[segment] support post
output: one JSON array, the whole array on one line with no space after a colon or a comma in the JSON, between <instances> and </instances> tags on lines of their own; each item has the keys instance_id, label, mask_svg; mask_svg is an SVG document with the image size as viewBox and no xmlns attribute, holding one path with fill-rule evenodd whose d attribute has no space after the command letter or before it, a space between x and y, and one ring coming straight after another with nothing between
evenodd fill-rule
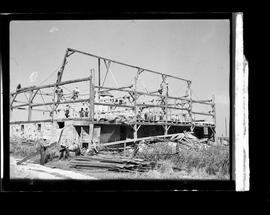
<instances>
[{"instance_id":1,"label":"support post","mask_svg":"<svg viewBox=\"0 0 270 215\"><path fill-rule=\"evenodd\" d=\"M134 124L133 128L134 132L133 135L133 139L135 139L135 141L138 137L137 138L137 133L139 129L141 126L140 124L139 126L136 124Z\"/></svg>"},{"instance_id":2,"label":"support post","mask_svg":"<svg viewBox=\"0 0 270 215\"><path fill-rule=\"evenodd\" d=\"M94 88L95 90L94 81L94 74L95 74L94 70L90 70L90 77L89 94L89 119L90 117L89 126L89 142L88 149L90 146L92 142L93 144L93 140L94 124L94 99L95 95Z\"/></svg>"},{"instance_id":3,"label":"support post","mask_svg":"<svg viewBox=\"0 0 270 215\"><path fill-rule=\"evenodd\" d=\"M101 85L101 77L100 62L100 58L98 58L98 86L100 87ZM98 102L100 99L100 90L101 88L98 88Z\"/></svg>"},{"instance_id":4,"label":"support post","mask_svg":"<svg viewBox=\"0 0 270 215\"><path fill-rule=\"evenodd\" d=\"M163 82L165 83L165 120L167 124L168 118L168 82L166 80L167 77L164 75L162 75Z\"/></svg>"},{"instance_id":5,"label":"support post","mask_svg":"<svg viewBox=\"0 0 270 215\"><path fill-rule=\"evenodd\" d=\"M33 91L32 89L29 93L29 99L28 114L28 121L31 121L32 115L32 105L31 107L32 101Z\"/></svg>"},{"instance_id":6,"label":"support post","mask_svg":"<svg viewBox=\"0 0 270 215\"><path fill-rule=\"evenodd\" d=\"M191 81L189 81L187 82L188 86L189 100L189 111L188 111L191 123L193 122L192 107L192 94L191 85Z\"/></svg>"},{"instance_id":7,"label":"support post","mask_svg":"<svg viewBox=\"0 0 270 215\"><path fill-rule=\"evenodd\" d=\"M134 132L133 133L133 139L137 139L137 132L138 128L137 130L137 125L136 123L133 127Z\"/></svg>"},{"instance_id":8,"label":"support post","mask_svg":"<svg viewBox=\"0 0 270 215\"><path fill-rule=\"evenodd\" d=\"M164 131L164 135L168 135L168 130L169 130L171 126L169 125L170 126L166 125L164 127L163 125Z\"/></svg>"},{"instance_id":9,"label":"support post","mask_svg":"<svg viewBox=\"0 0 270 215\"><path fill-rule=\"evenodd\" d=\"M69 55L69 49L67 49L65 53L65 55L60 69L57 74L57 79L56 83L60 83L62 79L63 74L65 66L67 62L67 58Z\"/></svg>"},{"instance_id":10,"label":"support post","mask_svg":"<svg viewBox=\"0 0 270 215\"><path fill-rule=\"evenodd\" d=\"M56 85L53 89L53 101L51 115L52 120L54 120L54 113L56 105L55 102L55 96L56 92L55 94L56 89Z\"/></svg>"},{"instance_id":11,"label":"support post","mask_svg":"<svg viewBox=\"0 0 270 215\"><path fill-rule=\"evenodd\" d=\"M214 125L216 125L216 116L215 103L215 97L216 96L212 95L212 104L213 102L212 107L213 121Z\"/></svg>"},{"instance_id":12,"label":"support post","mask_svg":"<svg viewBox=\"0 0 270 215\"><path fill-rule=\"evenodd\" d=\"M126 157L126 142L124 142L124 157Z\"/></svg>"},{"instance_id":13,"label":"support post","mask_svg":"<svg viewBox=\"0 0 270 215\"><path fill-rule=\"evenodd\" d=\"M104 86L107 76L109 72L111 61L106 61L104 58L104 62L106 69L106 73L103 81L102 86Z\"/></svg>"},{"instance_id":14,"label":"support post","mask_svg":"<svg viewBox=\"0 0 270 215\"><path fill-rule=\"evenodd\" d=\"M135 118L135 122L137 122L138 109L137 104L137 96L138 98L137 93L137 84L138 78L141 73L142 71L144 71L139 68L136 75L134 79L134 113L135 117L133 118Z\"/></svg>"}]
</instances>

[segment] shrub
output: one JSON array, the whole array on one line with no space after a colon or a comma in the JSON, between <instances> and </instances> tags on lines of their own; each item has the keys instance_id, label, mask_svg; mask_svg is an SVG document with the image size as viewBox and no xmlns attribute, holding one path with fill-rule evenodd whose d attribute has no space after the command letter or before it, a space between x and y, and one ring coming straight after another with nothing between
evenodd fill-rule
<instances>
[{"instance_id":1,"label":"shrub","mask_svg":"<svg viewBox=\"0 0 270 215\"><path fill-rule=\"evenodd\" d=\"M212 145L207 148L202 148L198 150L193 149L181 147L178 154L171 154L172 150L170 146L166 142L163 142L150 145L140 152L137 153L137 157L157 162L166 161L170 161L175 167L186 170L187 172L191 172L195 170L200 170L210 175L214 175L225 176L229 175L229 147L220 145Z\"/></svg>"},{"instance_id":2,"label":"shrub","mask_svg":"<svg viewBox=\"0 0 270 215\"><path fill-rule=\"evenodd\" d=\"M24 142L26 143L19 141L10 142L10 153L16 156L21 157L25 157L30 155L36 153L39 147L39 143L38 141L32 142Z\"/></svg>"}]
</instances>

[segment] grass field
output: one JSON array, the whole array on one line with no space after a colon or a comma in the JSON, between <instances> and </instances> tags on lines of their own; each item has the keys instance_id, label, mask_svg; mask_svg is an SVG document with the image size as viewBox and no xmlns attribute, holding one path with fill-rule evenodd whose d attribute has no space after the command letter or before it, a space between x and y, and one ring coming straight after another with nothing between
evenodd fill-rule
<instances>
[{"instance_id":1,"label":"grass field","mask_svg":"<svg viewBox=\"0 0 270 215\"><path fill-rule=\"evenodd\" d=\"M159 167L147 172L130 172L126 173L98 170L79 170L69 167L69 160L59 160L57 157L46 164L46 166L68 170L79 172L101 179L229 179L229 172L230 166L229 162L230 158L229 150L229 146L219 145L213 145L206 148L202 148L199 150L191 149L180 147L178 153L172 155L172 149L165 141L160 143L152 144L137 153L136 158L142 158L146 160L153 161L159 164ZM38 142L29 143L15 142L10 142L10 155L16 157L24 157L36 152L39 146ZM34 162L39 163L39 155L32 159Z\"/></svg>"}]
</instances>

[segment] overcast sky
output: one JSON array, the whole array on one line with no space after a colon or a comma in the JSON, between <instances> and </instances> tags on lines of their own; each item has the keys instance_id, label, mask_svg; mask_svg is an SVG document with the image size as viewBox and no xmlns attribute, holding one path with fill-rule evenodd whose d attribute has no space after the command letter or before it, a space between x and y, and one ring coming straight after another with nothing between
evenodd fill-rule
<instances>
[{"instance_id":1,"label":"overcast sky","mask_svg":"<svg viewBox=\"0 0 270 215\"><path fill-rule=\"evenodd\" d=\"M13 21L10 25L10 83L11 89L16 87L19 82L23 87L33 85L54 83L56 79L57 68L62 62L65 51L68 47L84 51L119 61L191 80L194 99L210 99L214 94L216 99L217 129L217 135L225 134L225 116L229 124L229 70L230 66L229 43L229 20L130 20L122 21L108 20L100 21ZM89 72L78 57L77 61L82 65L79 69L71 67L64 72L63 80L86 77ZM122 74L114 71L111 79L111 84L122 85L133 79L128 72ZM155 81L149 76L145 76L142 80L142 87L154 86ZM174 82L169 86L172 93L177 93L184 88L179 84ZM76 66L76 56L72 56L74 61Z\"/></svg>"}]
</instances>

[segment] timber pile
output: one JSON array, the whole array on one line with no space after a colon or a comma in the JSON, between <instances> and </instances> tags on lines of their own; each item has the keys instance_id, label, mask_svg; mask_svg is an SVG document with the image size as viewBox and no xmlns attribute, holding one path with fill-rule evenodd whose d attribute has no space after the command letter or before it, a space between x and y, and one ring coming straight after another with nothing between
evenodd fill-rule
<instances>
[{"instance_id":1,"label":"timber pile","mask_svg":"<svg viewBox=\"0 0 270 215\"><path fill-rule=\"evenodd\" d=\"M150 170L154 168L157 164L154 162L145 161L141 159L131 159L118 156L110 157L97 155L99 156L81 156L74 159L70 162L70 167L74 167L75 168L92 170L101 169L105 169L109 171L126 172L130 172L134 171L145 172Z\"/></svg>"},{"instance_id":2,"label":"timber pile","mask_svg":"<svg viewBox=\"0 0 270 215\"><path fill-rule=\"evenodd\" d=\"M160 137L153 137L149 139L145 139L136 144L133 151L133 157L135 157L138 151L143 152L141 153L147 152L147 149L150 149L157 146L155 145L158 144L163 143L172 149L172 155L175 154L179 153L180 149L196 150L197 151L203 148L204 147L208 147L209 145L208 138L199 139L193 135L192 136L192 132L183 132L185 133L180 133L172 135L169 139L165 139ZM163 154L161 152L157 154Z\"/></svg>"},{"instance_id":3,"label":"timber pile","mask_svg":"<svg viewBox=\"0 0 270 215\"><path fill-rule=\"evenodd\" d=\"M175 142L188 147L188 148L195 149L200 149L204 146L210 145L208 143L208 138L199 139L193 135L192 134L191 132L183 132L185 133L176 134L176 135L171 137L170 140L171 141Z\"/></svg>"}]
</instances>

